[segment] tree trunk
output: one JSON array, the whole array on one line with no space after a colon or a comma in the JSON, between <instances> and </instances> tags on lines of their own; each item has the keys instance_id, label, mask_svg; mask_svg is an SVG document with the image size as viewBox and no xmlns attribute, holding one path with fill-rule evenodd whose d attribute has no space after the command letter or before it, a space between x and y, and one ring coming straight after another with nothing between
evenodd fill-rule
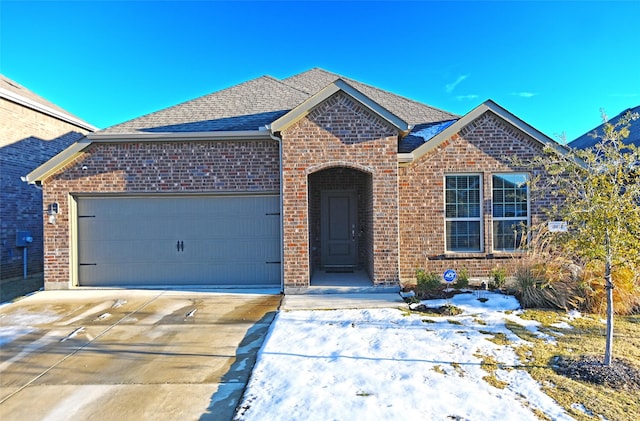
<instances>
[{"instance_id":1,"label":"tree trunk","mask_svg":"<svg viewBox=\"0 0 640 421\"><path fill-rule=\"evenodd\" d=\"M607 253L605 265L605 286L607 297L607 318L606 339L606 343L604 361L604 366L610 366L612 359L613 335L614 326L613 328L614 321L613 317L614 313L613 296L612 269L612 259L610 251L609 232L607 228L605 235Z\"/></svg>"}]
</instances>

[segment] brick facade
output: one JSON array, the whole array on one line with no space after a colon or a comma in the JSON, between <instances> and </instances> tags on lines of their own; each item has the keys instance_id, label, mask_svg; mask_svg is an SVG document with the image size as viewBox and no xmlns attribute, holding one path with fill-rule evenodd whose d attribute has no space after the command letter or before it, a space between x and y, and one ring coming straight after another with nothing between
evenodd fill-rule
<instances>
[{"instance_id":1,"label":"brick facade","mask_svg":"<svg viewBox=\"0 0 640 421\"><path fill-rule=\"evenodd\" d=\"M45 230L45 288L50 289L65 289L69 287L71 246L70 241L70 194L113 193L140 194L163 193L171 194L240 192L244 193L277 192L280 187L279 160L279 147L276 141L202 141L193 142L93 143L78 159L62 168L43 184L44 204L59 202L59 213L55 224L48 223L48 216L44 214Z\"/></svg>"},{"instance_id":2,"label":"brick facade","mask_svg":"<svg viewBox=\"0 0 640 421\"><path fill-rule=\"evenodd\" d=\"M37 274L43 272L43 236L42 213L43 209L42 194L39 189L22 181L21 177L26 175L74 142L83 137L87 130L52 116L2 98L0 102L0 254L0 279L23 276L23 249L16 246L16 230L30 231L34 241L27 248L27 275Z\"/></svg>"},{"instance_id":3,"label":"brick facade","mask_svg":"<svg viewBox=\"0 0 640 421\"><path fill-rule=\"evenodd\" d=\"M492 269L499 266L509 268L514 264L513 253L492 252L492 231L491 175L498 172L529 172L527 168L514 168L506 157L514 155L526 160L541 153L541 144L500 119L490 112L486 112L434 149L411 163L400 167L400 245L401 251L400 276L402 281L415 282L415 269L421 268L441 274L448 268L459 270L465 267L472 278L487 277ZM467 174L481 174L483 197L483 251L479 253L445 253L444 179L447 174ZM541 206L551 200L550 196L531 204L532 223L540 222L542 215Z\"/></svg>"},{"instance_id":4,"label":"brick facade","mask_svg":"<svg viewBox=\"0 0 640 421\"><path fill-rule=\"evenodd\" d=\"M324 170L346 168L352 170L347 172L353 181L342 180L337 188L349 183L359 192L364 221L372 221L364 230L360 243L362 263L375 285L395 284L398 280L398 198L397 131L370 111L343 93L337 93L319 105L306 116L282 132L284 268L285 288L304 288L309 286L313 262L318 262L311 252L314 227L309 226L313 204L309 197L309 192L315 192L330 185L329 180L338 173L325 173L324 180L320 172ZM316 181L311 187L309 180Z\"/></svg>"},{"instance_id":5,"label":"brick facade","mask_svg":"<svg viewBox=\"0 0 640 421\"><path fill-rule=\"evenodd\" d=\"M418 268L441 273L446 269L467 269L472 278L486 277L494 267L514 264L513 253L494 252L492 242L491 175L498 172L527 172L526 168L514 168L507 157L516 156L525 160L541 153L541 143L489 110L477 115L463 128L433 149L409 163L398 164L398 129L344 92L337 91L296 120L286 123L276 135L282 140L226 141L148 141L95 142L77 158L43 182L44 206L57 201L60 206L56 224L49 224L44 214L46 240L44 248L46 289L68 288L72 277L70 261L72 255L70 209L74 202L70 195L111 194L209 194L234 192L251 193L282 192L282 272L285 291L303 290L313 284L313 272L321 268L322 257L321 230L323 191L349 191L357 195L357 267L366 271L374 286L396 285L402 281L413 282ZM482 186L483 250L477 253L445 253L444 181L446 174L481 174ZM548 196L531 203L530 214L534 224L542 219L541 206L552 199Z\"/></svg>"}]
</instances>

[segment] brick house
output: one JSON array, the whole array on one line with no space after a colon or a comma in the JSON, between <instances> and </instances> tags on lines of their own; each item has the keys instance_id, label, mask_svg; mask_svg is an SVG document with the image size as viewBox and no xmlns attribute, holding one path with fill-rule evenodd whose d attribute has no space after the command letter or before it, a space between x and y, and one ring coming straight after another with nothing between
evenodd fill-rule
<instances>
[{"instance_id":1,"label":"brick house","mask_svg":"<svg viewBox=\"0 0 640 421\"><path fill-rule=\"evenodd\" d=\"M86 134L97 129L8 78L0 74L0 248L1 252L0 271L0 279L5 279L23 276L25 268L28 275L43 273L43 246L42 195L41 191L22 182L21 177L35 169ZM20 243L19 232L28 232L33 239L32 243ZM25 247L27 258L26 267L24 259Z\"/></svg>"},{"instance_id":2,"label":"brick house","mask_svg":"<svg viewBox=\"0 0 640 421\"><path fill-rule=\"evenodd\" d=\"M56 208L55 223L45 224L46 288L57 289L78 286L176 286L180 285L277 286L294 293L318 285L338 285L351 278L376 289L414 280L417 267L436 272L465 267L473 277L486 277L493 267L511 265L525 227L541 218L540 202L532 203L527 188L528 172L510 165L507 155L529 157L539 153L544 145L561 146L490 100L463 116L458 116L317 68L280 80L265 76L90 134L27 176L28 181L43 186L45 206Z\"/></svg>"}]
</instances>

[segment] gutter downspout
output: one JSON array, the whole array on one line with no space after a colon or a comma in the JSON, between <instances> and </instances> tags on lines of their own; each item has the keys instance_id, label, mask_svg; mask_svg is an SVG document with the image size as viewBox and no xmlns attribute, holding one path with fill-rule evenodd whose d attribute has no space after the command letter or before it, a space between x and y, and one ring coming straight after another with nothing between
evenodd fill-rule
<instances>
[{"instance_id":1,"label":"gutter downspout","mask_svg":"<svg viewBox=\"0 0 640 421\"><path fill-rule=\"evenodd\" d=\"M282 158L283 154L282 145L282 139L274 134L271 130L271 126L267 124L266 129L268 130L270 137L274 140L278 142L279 148L279 164L280 186L280 195L279 199L280 203L280 233L281 271L280 277L281 287L281 293L284 293L285 289L284 288L284 220L283 209L284 205L283 200L284 195L283 194L284 187L283 172L283 165Z\"/></svg>"}]
</instances>

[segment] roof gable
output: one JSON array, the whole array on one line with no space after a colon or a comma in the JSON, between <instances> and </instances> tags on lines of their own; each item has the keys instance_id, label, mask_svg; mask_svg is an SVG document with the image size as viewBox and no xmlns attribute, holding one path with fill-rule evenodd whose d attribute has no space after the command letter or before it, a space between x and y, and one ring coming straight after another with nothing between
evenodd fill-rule
<instances>
[{"instance_id":1,"label":"roof gable","mask_svg":"<svg viewBox=\"0 0 640 421\"><path fill-rule=\"evenodd\" d=\"M511 113L490 99L483 103L443 130L417 148L410 154L408 154L410 158L403 159L404 162L414 160L424 155L434 149L457 133L470 123L487 112L491 112L506 122L529 136L536 141L542 146L550 146L563 155L568 152L565 148L553 140Z\"/></svg>"},{"instance_id":2,"label":"roof gable","mask_svg":"<svg viewBox=\"0 0 640 421\"><path fill-rule=\"evenodd\" d=\"M367 97L411 125L421 124L451 120L460 116L439 109L375 87L370 85L332 73L322 69L316 68L310 70L281 80L288 85L310 94L314 94L331 83L339 79L347 83Z\"/></svg>"},{"instance_id":3,"label":"roof gable","mask_svg":"<svg viewBox=\"0 0 640 421\"><path fill-rule=\"evenodd\" d=\"M279 132L285 129L307 115L317 106L334 95L339 92L343 92L384 120L389 123L402 133L406 133L410 130L410 126L400 118L387 110L357 90L341 79L334 81L306 100L298 106L274 121L269 127L272 132Z\"/></svg>"}]
</instances>

